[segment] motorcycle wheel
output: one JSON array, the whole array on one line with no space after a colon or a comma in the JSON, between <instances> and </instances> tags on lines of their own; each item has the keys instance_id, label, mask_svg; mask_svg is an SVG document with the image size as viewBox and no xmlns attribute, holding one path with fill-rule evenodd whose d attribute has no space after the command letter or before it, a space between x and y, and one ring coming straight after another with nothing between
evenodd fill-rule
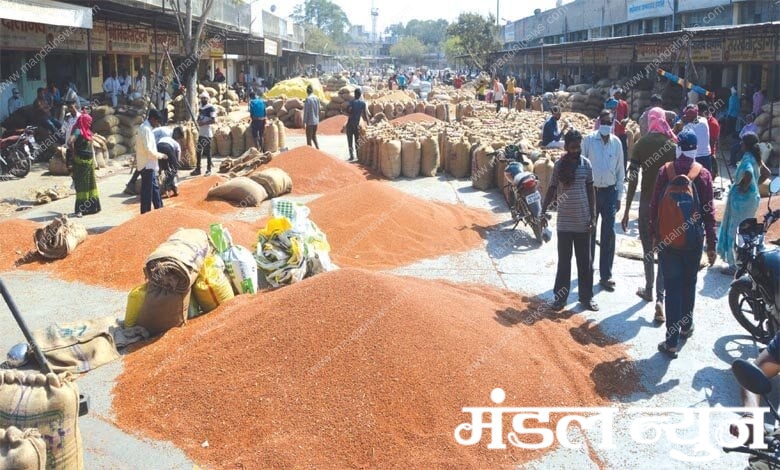
<instances>
[{"instance_id":1,"label":"motorcycle wheel","mask_svg":"<svg viewBox=\"0 0 780 470\"><path fill-rule=\"evenodd\" d=\"M775 329L770 320L763 314L764 308L760 301L756 301L753 297L750 288L743 286L732 286L729 292L729 305L732 314L741 326L757 341L764 344L768 344L775 335Z\"/></svg>"},{"instance_id":2,"label":"motorcycle wheel","mask_svg":"<svg viewBox=\"0 0 780 470\"><path fill-rule=\"evenodd\" d=\"M19 148L10 150L8 157L8 166L10 174L18 178L24 178L29 172L31 168L31 164L26 154Z\"/></svg>"}]
</instances>

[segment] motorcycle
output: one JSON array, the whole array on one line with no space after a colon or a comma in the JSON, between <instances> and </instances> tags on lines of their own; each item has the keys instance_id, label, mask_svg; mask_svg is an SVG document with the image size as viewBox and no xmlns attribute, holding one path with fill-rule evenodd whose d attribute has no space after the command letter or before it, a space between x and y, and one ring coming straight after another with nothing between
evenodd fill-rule
<instances>
[{"instance_id":1,"label":"motorcycle","mask_svg":"<svg viewBox=\"0 0 780 470\"><path fill-rule=\"evenodd\" d=\"M510 145L493 154L500 161L508 163L504 173L505 184L501 190L507 199L512 219L515 223L511 230L515 230L520 222L532 228L536 240L540 244L550 240L551 234L548 228L543 227L541 216L542 210L541 203L543 198L538 189L539 181L536 174L523 170L523 163L531 163L525 160L525 156L516 145Z\"/></svg>"},{"instance_id":2,"label":"motorcycle","mask_svg":"<svg viewBox=\"0 0 780 470\"><path fill-rule=\"evenodd\" d=\"M770 197L767 203L767 212L762 223L758 222L756 218L749 218L742 221L738 228L733 249L737 268L735 279L730 285L729 294L729 304L731 312L740 325L747 330L756 341L767 345L780 328L780 249L776 246L765 246L764 235L772 224L780 218L780 209L772 211L770 205L772 195L780 192L780 177L773 179L770 185Z\"/></svg>"},{"instance_id":3,"label":"motorcycle","mask_svg":"<svg viewBox=\"0 0 780 470\"><path fill-rule=\"evenodd\" d=\"M723 447L723 451L727 453L733 452L744 453L750 455L751 469L755 466L759 468L780 469L780 436L774 426L764 425L763 441L767 446L767 450L753 449L744 444L737 447ZM740 385L745 389L762 397L769 407L771 413L776 420L780 420L776 407L768 400L768 396L772 389L771 382L755 364L738 358L732 364L732 372Z\"/></svg>"},{"instance_id":4,"label":"motorcycle","mask_svg":"<svg viewBox=\"0 0 780 470\"><path fill-rule=\"evenodd\" d=\"M5 174L7 173L19 178L23 178L29 173L32 164L40 151L39 147L35 140L34 134L36 128L32 126L27 126L21 134L9 135L0 140L0 174Z\"/></svg>"}]
</instances>

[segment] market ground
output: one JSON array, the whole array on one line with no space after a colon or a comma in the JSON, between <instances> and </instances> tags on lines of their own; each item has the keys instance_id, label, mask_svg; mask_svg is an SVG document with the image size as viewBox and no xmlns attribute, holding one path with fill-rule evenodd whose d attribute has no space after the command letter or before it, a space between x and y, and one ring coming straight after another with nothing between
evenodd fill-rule
<instances>
[{"instance_id":1,"label":"market ground","mask_svg":"<svg viewBox=\"0 0 780 470\"><path fill-rule=\"evenodd\" d=\"M615 420L614 448L598 449L601 439L599 431L587 431L587 445L579 449L559 448L525 468L740 468L747 461L743 455L722 453L716 439L733 413L712 413L709 431L714 460L685 463L670 456L673 449L693 456L693 439L686 445L673 444L666 436L644 436L655 443L635 444L630 435L632 408L693 408L699 410L740 405L739 392L728 367L735 358L753 359L759 350L728 312L727 297L729 279L714 268L699 271L694 337L683 344L679 360L669 361L658 353L655 346L663 337L663 329L653 324L653 304L644 302L634 294L643 281L641 262L616 256L614 271L617 290L613 293L596 290L595 298L602 308L597 312L582 311L575 302L568 305L590 321L585 327L600 328L619 342L627 344L631 356L614 366L613 374L634 367L642 376L640 391L613 404L621 409ZM532 239L530 231L522 227L512 231L508 221L489 228L482 247L466 253L426 260L391 271L399 274L485 284L551 299L556 263L555 241L540 247ZM84 375L78 382L81 390L91 396L91 412L80 420L85 452L86 468L134 469L139 468L172 469L193 468L193 463L170 443L152 441L125 433L115 426L111 403L111 389L124 364L120 360ZM2 275L31 329L40 329L52 322L64 322L112 315L123 318L127 292L56 280L44 273L16 270ZM435 178L401 179L386 183L422 198L493 210L501 221L510 218L506 206L497 190L486 192L473 190L469 180L455 180L441 175ZM94 234L127 221L138 212L138 200L121 194L130 170L115 161L113 166L100 171L102 213L79 220ZM70 184L70 178L43 175L43 167L36 167L27 179L0 181L0 193L6 199L31 200L30 188ZM11 217L21 217L40 222L73 210L73 197L13 213ZM24 340L4 304L0 306L0 352ZM322 149L341 159L347 159L344 136L319 136ZM637 237L636 202L629 234L625 236L617 226L618 240ZM256 219L265 210L245 209L235 215L240 219ZM488 405L492 383L484 385L485 403L463 403L463 407ZM301 135L288 135L290 147L304 143ZM681 437L696 438L691 425L687 431L680 430ZM578 443L580 431L571 430L568 436ZM667 415L672 422L679 422L680 416ZM576 291L568 300L576 302ZM479 445L488 445L486 436Z\"/></svg>"}]
</instances>

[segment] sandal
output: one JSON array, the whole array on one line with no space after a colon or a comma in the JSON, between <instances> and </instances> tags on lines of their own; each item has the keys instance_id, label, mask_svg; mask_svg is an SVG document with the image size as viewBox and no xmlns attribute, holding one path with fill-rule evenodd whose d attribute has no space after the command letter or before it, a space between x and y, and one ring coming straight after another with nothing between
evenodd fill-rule
<instances>
[{"instance_id":1,"label":"sandal","mask_svg":"<svg viewBox=\"0 0 780 470\"><path fill-rule=\"evenodd\" d=\"M661 324L665 322L665 318L663 308L663 306L661 302L656 302L655 306L655 310L654 321L657 324Z\"/></svg>"},{"instance_id":2,"label":"sandal","mask_svg":"<svg viewBox=\"0 0 780 470\"><path fill-rule=\"evenodd\" d=\"M636 291L636 295L638 296L647 302L651 302L653 301L653 297L651 292L644 288L640 288Z\"/></svg>"},{"instance_id":3,"label":"sandal","mask_svg":"<svg viewBox=\"0 0 780 470\"><path fill-rule=\"evenodd\" d=\"M694 331L694 326L690 326L692 327L686 330L682 330L680 333L681 338L687 339L691 337L693 335Z\"/></svg>"},{"instance_id":4,"label":"sandal","mask_svg":"<svg viewBox=\"0 0 780 470\"><path fill-rule=\"evenodd\" d=\"M669 348L665 341L658 344L658 351L665 355L669 358L671 359L675 359L678 357L678 353L675 348Z\"/></svg>"}]
</instances>

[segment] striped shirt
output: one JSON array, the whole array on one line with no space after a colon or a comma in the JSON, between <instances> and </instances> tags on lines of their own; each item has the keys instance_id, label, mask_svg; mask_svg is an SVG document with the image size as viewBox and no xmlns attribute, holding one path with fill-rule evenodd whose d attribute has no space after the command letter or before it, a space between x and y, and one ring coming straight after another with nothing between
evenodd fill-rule
<instances>
[{"instance_id":1,"label":"striped shirt","mask_svg":"<svg viewBox=\"0 0 780 470\"><path fill-rule=\"evenodd\" d=\"M581 157L580 163L576 169L574 183L567 187L559 183L559 169L562 158L555 162L550 186L556 188L557 215L557 232L574 232L579 233L586 232L590 219L590 205L588 199L587 185L593 183L593 173L590 161L586 157Z\"/></svg>"}]
</instances>

